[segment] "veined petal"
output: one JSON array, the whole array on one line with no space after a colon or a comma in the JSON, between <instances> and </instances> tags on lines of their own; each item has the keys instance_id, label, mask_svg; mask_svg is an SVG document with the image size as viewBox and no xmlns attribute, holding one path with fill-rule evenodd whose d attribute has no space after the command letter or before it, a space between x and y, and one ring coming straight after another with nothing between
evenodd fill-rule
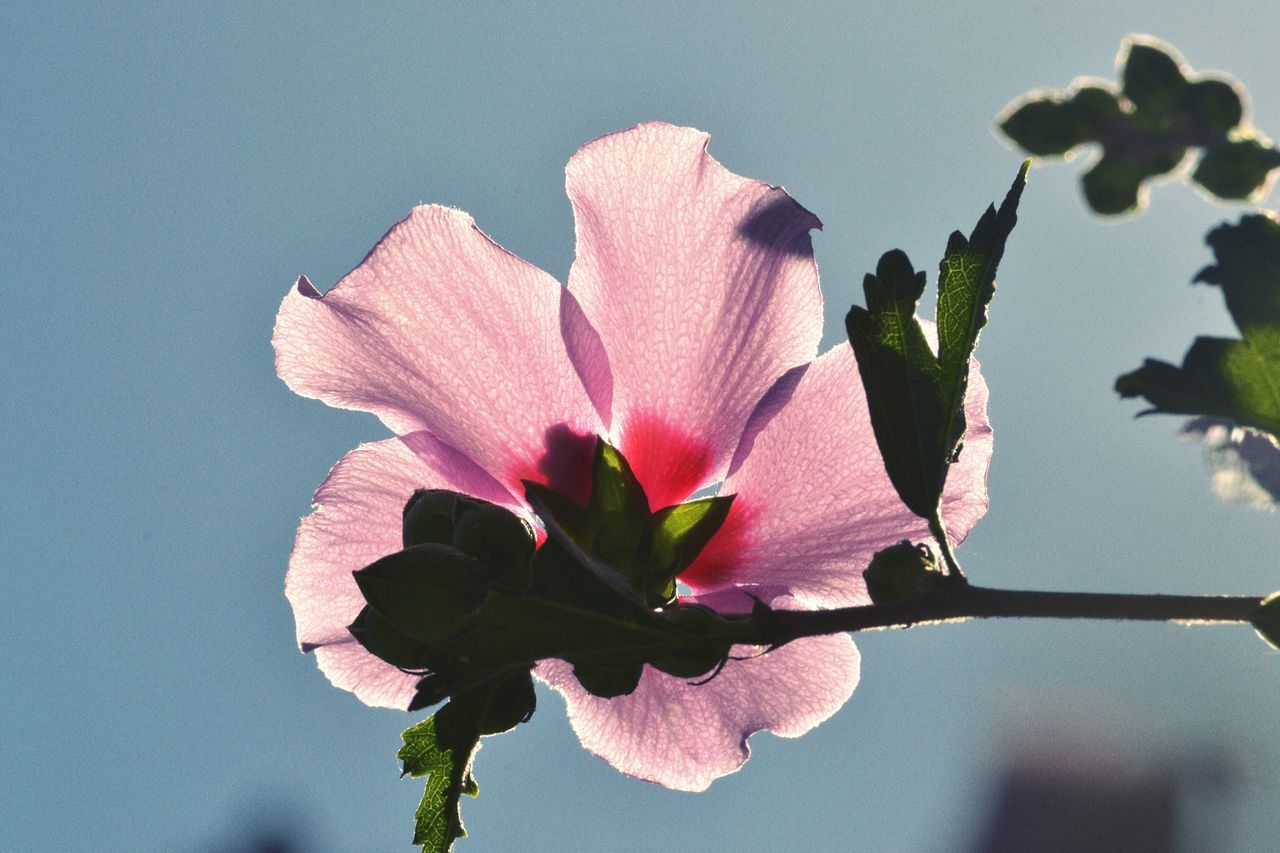
<instances>
[{"instance_id":1,"label":"veined petal","mask_svg":"<svg viewBox=\"0 0 1280 853\"><path fill-rule=\"evenodd\" d=\"M316 650L319 666L336 686L353 691L363 701L371 705L404 709L412 697L417 679L371 655L355 642L347 628L366 603L352 576L352 572L401 549L402 507L416 488L441 488L494 498L492 482L474 476L474 466L466 459L450 459L448 452L420 433L360 446L340 460L316 492L313 512L301 521L289 563L285 591L295 615L298 642L303 651ZM506 504L515 510L516 502L508 494Z\"/></svg>"},{"instance_id":2,"label":"veined petal","mask_svg":"<svg viewBox=\"0 0 1280 853\"><path fill-rule=\"evenodd\" d=\"M581 465L589 464L589 446L600 429L599 419L567 353L560 322L561 287L551 276L508 253L479 230L467 213L439 206L422 206L389 231L362 263L322 297L304 277L281 304L273 337L278 375L296 392L341 407L372 411L398 434L424 429L473 460L518 495L520 478L536 479L575 494L583 484L566 480L581 475L573 448L587 447Z\"/></svg>"},{"instance_id":3,"label":"veined petal","mask_svg":"<svg viewBox=\"0 0 1280 853\"><path fill-rule=\"evenodd\" d=\"M606 700L587 693L577 682L570 664L557 660L542 661L534 672L566 698L570 723L586 749L628 774L678 790L703 791L716 779L739 769L750 756L749 736L764 729L782 737L798 737L830 717L849 698L859 679L860 657L849 635L839 634L798 640L764 655L755 647L735 647L735 655L756 657L728 661L722 671L710 681L697 685L646 666L639 684L633 694ZM772 604L785 609L792 601L783 597Z\"/></svg>"},{"instance_id":4,"label":"veined petal","mask_svg":"<svg viewBox=\"0 0 1280 853\"><path fill-rule=\"evenodd\" d=\"M731 173L707 153L707 133L654 122L599 139L583 147L567 165L567 189L576 215L577 253L568 284L604 345L611 368L611 431L656 507L678 502L698 488L722 477L754 404L782 372L815 357L822 327L822 305L809 231L821 223L781 189Z\"/></svg>"},{"instance_id":5,"label":"veined petal","mask_svg":"<svg viewBox=\"0 0 1280 853\"><path fill-rule=\"evenodd\" d=\"M851 346L842 342L805 369L780 380L785 405L777 405L778 388L765 398L743 437L745 445L720 493L737 495L728 519L680 580L699 592L739 585L780 585L811 607L834 607L869 603L862 574L875 552L902 539L931 540L926 523L903 505L886 473L870 423L864 392ZM987 508L986 476L992 449L992 433L986 417L987 389L975 362L971 371L965 406L967 429L960 460L948 472L942 514L952 544L961 541Z\"/></svg>"}]
</instances>

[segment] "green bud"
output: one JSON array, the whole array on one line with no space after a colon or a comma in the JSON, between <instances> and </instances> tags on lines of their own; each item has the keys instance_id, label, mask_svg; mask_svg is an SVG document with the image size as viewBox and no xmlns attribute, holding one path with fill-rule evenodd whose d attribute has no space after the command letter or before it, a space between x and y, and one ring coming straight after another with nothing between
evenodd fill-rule
<instances>
[{"instance_id":1,"label":"green bud","mask_svg":"<svg viewBox=\"0 0 1280 853\"><path fill-rule=\"evenodd\" d=\"M403 547L432 543L452 546L454 538L454 520L455 508L460 495L454 492L440 489L419 489L414 492L403 509L402 533Z\"/></svg>"},{"instance_id":2,"label":"green bud","mask_svg":"<svg viewBox=\"0 0 1280 853\"><path fill-rule=\"evenodd\" d=\"M927 546L914 544L907 540L902 541L876 553L867 569L863 572L869 594L874 604L892 603L912 600L930 594L938 589L943 577L939 571L931 551Z\"/></svg>"},{"instance_id":3,"label":"green bud","mask_svg":"<svg viewBox=\"0 0 1280 853\"><path fill-rule=\"evenodd\" d=\"M402 669L413 670L426 669L431 648L426 644L411 638L398 631L389 621L370 606L365 606L348 629L355 639L369 652L384 661Z\"/></svg>"},{"instance_id":4,"label":"green bud","mask_svg":"<svg viewBox=\"0 0 1280 853\"><path fill-rule=\"evenodd\" d=\"M519 589L527 588L531 579L530 561L535 549L536 541L529 525L509 510L491 503L472 499L465 499L458 502L455 515L453 543L455 547L476 559L488 569L494 579L508 587Z\"/></svg>"},{"instance_id":5,"label":"green bud","mask_svg":"<svg viewBox=\"0 0 1280 853\"><path fill-rule=\"evenodd\" d=\"M451 637L466 626L468 617L484 602L489 592L489 574L478 561L451 547L434 543L414 546L383 558L353 574L366 601L404 635L426 643L436 643Z\"/></svg>"},{"instance_id":6,"label":"green bud","mask_svg":"<svg viewBox=\"0 0 1280 853\"><path fill-rule=\"evenodd\" d=\"M489 684L486 701L478 716L478 730L481 735L491 735L505 732L530 719L536 708L536 696L532 678L528 670L521 670L500 677Z\"/></svg>"},{"instance_id":7,"label":"green bud","mask_svg":"<svg viewBox=\"0 0 1280 853\"><path fill-rule=\"evenodd\" d=\"M609 699L631 694L635 690L642 675L643 664L638 663L616 666L575 664L574 673L581 686L594 696Z\"/></svg>"}]
</instances>

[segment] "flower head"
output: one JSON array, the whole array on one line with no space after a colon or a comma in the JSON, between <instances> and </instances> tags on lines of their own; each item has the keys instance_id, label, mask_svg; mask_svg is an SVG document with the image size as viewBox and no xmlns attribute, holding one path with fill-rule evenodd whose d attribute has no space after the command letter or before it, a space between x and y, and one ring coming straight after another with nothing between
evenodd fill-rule
<instances>
[{"instance_id":1,"label":"flower head","mask_svg":"<svg viewBox=\"0 0 1280 853\"><path fill-rule=\"evenodd\" d=\"M285 583L303 651L314 651L329 680L373 705L407 708L418 679L367 653L347 629L365 603L350 573L401 547L401 508L417 488L447 489L486 499L535 522L520 481L532 480L579 499L590 489L590 460L599 436L623 453L654 508L676 504L709 485L736 496L728 518L680 579L693 593L682 598L725 612L748 610L754 597L776 608L813 608L868 603L861 572L876 551L904 538L927 539L927 526L900 502L882 466L852 352L844 342L818 357L823 309L809 231L821 223L781 189L732 174L707 153L705 133L654 122L599 139L583 147L569 162L566 181L577 228L577 253L567 287L496 245L461 211L435 206L418 207L386 235L360 265L323 296L303 277L281 305L273 340L279 374L296 393L378 415L397 437L360 446L337 464L315 495L315 511L301 522ZM801 639L767 654L730 659L719 675L701 686L647 667L634 693L608 700L586 693L563 660L543 660L535 672L566 698L572 725L586 747L624 772L678 789L700 790L747 760L747 736L761 729L796 737L832 715L850 696L859 676L859 654L848 636ZM966 403L969 424L964 454L949 476L943 505L951 535L958 542L986 508L985 478L991 444L984 384L975 370Z\"/></svg>"}]
</instances>

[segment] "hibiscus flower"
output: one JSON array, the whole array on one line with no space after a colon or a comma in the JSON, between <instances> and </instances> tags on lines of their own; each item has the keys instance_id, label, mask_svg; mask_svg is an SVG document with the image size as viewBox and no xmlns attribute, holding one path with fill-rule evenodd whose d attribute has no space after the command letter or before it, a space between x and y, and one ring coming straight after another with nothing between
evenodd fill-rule
<instances>
[{"instance_id":1,"label":"hibiscus flower","mask_svg":"<svg viewBox=\"0 0 1280 853\"><path fill-rule=\"evenodd\" d=\"M818 358L823 306L809 232L821 223L780 188L732 174L708 154L706 133L653 122L584 145L567 166L567 188L576 221L577 252L566 287L491 241L461 210L421 206L389 231L359 266L322 296L304 276L283 300L273 337L278 373L295 393L378 415L396 437L363 445L340 460L314 495L315 511L300 524L285 583L303 652L314 652L326 677L370 705L406 709L419 679L369 654L346 629L365 604L351 573L400 548L402 506L417 488L447 489L492 501L537 524L520 481L534 480L571 497L586 499L595 442L602 436L625 455L654 508L681 502L710 485L737 496L723 525L679 580L690 593L681 597L725 613L748 610L753 596L776 608L811 609L869 603L861 573L875 552L904 538L928 539L927 525L902 505L882 466L852 350L844 341ZM800 639L766 654L746 648L709 681L697 685L647 667L633 694L606 700L585 692L564 661L542 660L534 672L564 697L572 725L585 747L626 773L677 789L700 790L746 762L750 734L763 730L795 738L829 717L849 698L859 679L859 655L849 635ZM985 480L991 448L984 383L975 369L969 386L964 454L949 474L943 509L952 541L959 542L987 507Z\"/></svg>"}]
</instances>

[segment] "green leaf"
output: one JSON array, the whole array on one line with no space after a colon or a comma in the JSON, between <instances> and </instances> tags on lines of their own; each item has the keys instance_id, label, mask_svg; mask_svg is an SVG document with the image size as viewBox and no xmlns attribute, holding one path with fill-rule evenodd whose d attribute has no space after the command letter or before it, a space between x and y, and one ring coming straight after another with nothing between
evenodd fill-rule
<instances>
[{"instance_id":1,"label":"green leaf","mask_svg":"<svg viewBox=\"0 0 1280 853\"><path fill-rule=\"evenodd\" d=\"M1147 359L1141 368L1117 378L1115 387L1122 397L1144 396L1154 407L1139 414L1159 413L1221 416L1280 437L1280 358L1270 356L1244 341L1216 338L1201 337L1196 339L1180 367L1154 359Z\"/></svg>"},{"instance_id":2,"label":"green leaf","mask_svg":"<svg viewBox=\"0 0 1280 853\"><path fill-rule=\"evenodd\" d=\"M436 731L438 713L402 733L404 745L397 754L403 765L403 773L415 778L428 776L423 797L417 809L413 843L421 846L424 853L448 853L456 839L467 836L460 815L461 794L477 797L479 789L471 773L471 765L479 743L479 734L469 741L455 736L450 743L442 743Z\"/></svg>"},{"instance_id":3,"label":"green leaf","mask_svg":"<svg viewBox=\"0 0 1280 853\"><path fill-rule=\"evenodd\" d=\"M1221 287L1229 310L1242 335L1242 340L1200 337L1193 344L1180 367L1149 358L1141 368L1117 378L1116 389L1123 397L1144 396L1153 406L1152 412L1221 416L1271 434L1274 440L1280 437L1280 221L1266 214L1244 216L1238 225L1225 224L1211 231L1207 239L1214 251L1217 263L1202 270L1195 280Z\"/></svg>"},{"instance_id":4,"label":"green leaf","mask_svg":"<svg viewBox=\"0 0 1280 853\"><path fill-rule=\"evenodd\" d=\"M925 285L925 273L916 271L904 252L895 250L882 255L875 274L864 278L867 307L853 306L846 318L846 327L867 397L872 426L888 474L903 502L915 513L939 527L938 510L949 464L957 458L965 427L963 409L968 380L969 361L987 317L987 309L994 292L996 271L1009 235L1016 222L1016 210L1025 182L1029 163L1024 163L999 210L989 206L967 239L959 231L952 234L940 266L938 309L939 352L935 356L914 314Z\"/></svg>"},{"instance_id":5,"label":"green leaf","mask_svg":"<svg viewBox=\"0 0 1280 853\"><path fill-rule=\"evenodd\" d=\"M1191 178L1211 193L1223 199L1247 199L1266 183L1268 173L1280 163L1280 154L1245 125L1243 89L1233 81L1219 77L1185 74L1186 66L1171 46L1152 39L1127 40L1122 51L1121 86L1091 83L1059 91L1034 92L1010 104L997 122L1002 133L1030 154L1041 156L1063 155L1083 144L1098 144L1103 154L1081 179L1085 199L1096 213L1115 216L1142 207L1146 181L1174 170L1190 150L1199 149L1204 153Z\"/></svg>"},{"instance_id":6,"label":"green leaf","mask_svg":"<svg viewBox=\"0 0 1280 853\"><path fill-rule=\"evenodd\" d=\"M1087 114L1073 101L1064 101L1056 97L1051 97L1044 100L1033 100L1019 106L1001 121L1000 130L1028 153L1037 156L1063 156L1075 147L1091 140L1091 123Z\"/></svg>"},{"instance_id":7,"label":"green leaf","mask_svg":"<svg viewBox=\"0 0 1280 853\"><path fill-rule=\"evenodd\" d=\"M428 719L404 731L402 737L404 744L396 755L403 765L403 775L428 778L423 797L417 810L413 843L421 845L424 853L447 853L456 839L466 836L460 813L460 795L477 796L479 790L471 771L481 737L501 733L529 719L534 711L535 699L531 675L527 669L494 680L481 687L458 695Z\"/></svg>"},{"instance_id":8,"label":"green leaf","mask_svg":"<svg viewBox=\"0 0 1280 853\"><path fill-rule=\"evenodd\" d=\"M726 520L734 500L734 495L703 498L664 508L653 515L652 545L650 554L651 584L656 580L663 585L690 566Z\"/></svg>"},{"instance_id":9,"label":"green leaf","mask_svg":"<svg viewBox=\"0 0 1280 853\"><path fill-rule=\"evenodd\" d=\"M1244 106L1241 94L1233 83L1227 80L1207 78L1192 84L1185 93L1186 108L1201 122L1207 127L1224 135L1244 120Z\"/></svg>"},{"instance_id":10,"label":"green leaf","mask_svg":"<svg viewBox=\"0 0 1280 853\"><path fill-rule=\"evenodd\" d=\"M946 423L944 435L951 448L947 461L952 463L958 454L965 431L964 405L971 359L981 330L987 323L989 305L995 293L995 276L1008 239L1017 221L1016 211L1025 186L1030 160L1023 164L999 209L989 205L967 240L959 231L952 233L939 268L939 286L936 314L939 347L939 386Z\"/></svg>"},{"instance_id":11,"label":"green leaf","mask_svg":"<svg viewBox=\"0 0 1280 853\"><path fill-rule=\"evenodd\" d=\"M1260 213L1243 216L1238 224L1225 223L1207 234L1206 241L1214 251L1216 264L1208 266L1197 274L1195 281L1221 287L1230 314L1245 339L1269 353L1280 353L1280 221L1274 214Z\"/></svg>"},{"instance_id":12,"label":"green leaf","mask_svg":"<svg viewBox=\"0 0 1280 853\"><path fill-rule=\"evenodd\" d=\"M1195 181L1215 195L1224 199L1249 199L1265 186L1272 170L1280 166L1280 151L1255 137L1225 140L1206 149L1192 176Z\"/></svg>"},{"instance_id":13,"label":"green leaf","mask_svg":"<svg viewBox=\"0 0 1280 853\"><path fill-rule=\"evenodd\" d=\"M1276 650L1280 650L1280 592L1276 592L1264 599L1258 609L1251 618L1251 623L1259 635L1263 639Z\"/></svg>"},{"instance_id":14,"label":"green leaf","mask_svg":"<svg viewBox=\"0 0 1280 853\"><path fill-rule=\"evenodd\" d=\"M1157 43L1131 42L1122 72L1122 92L1138 109L1162 113L1172 110L1182 101L1188 81L1179 67L1179 62Z\"/></svg>"},{"instance_id":15,"label":"green leaf","mask_svg":"<svg viewBox=\"0 0 1280 853\"><path fill-rule=\"evenodd\" d=\"M1142 206L1144 184L1148 179L1171 171L1180 164L1186 153L1186 148L1174 147L1152 152L1142 152L1123 150L1108 151L1082 178L1082 188L1087 202L1095 212L1106 215L1119 215Z\"/></svg>"},{"instance_id":16,"label":"green leaf","mask_svg":"<svg viewBox=\"0 0 1280 853\"><path fill-rule=\"evenodd\" d=\"M915 271L907 255L898 249L882 255L875 275L864 276L864 292L868 307L852 306L846 318L846 327L866 393L872 426L889 476L903 502L917 515L928 519L936 512L942 488L947 452L941 439L944 417L938 384L939 364L914 314L925 285L925 273Z\"/></svg>"},{"instance_id":17,"label":"green leaf","mask_svg":"<svg viewBox=\"0 0 1280 853\"><path fill-rule=\"evenodd\" d=\"M746 629L744 618L706 613L693 625L681 610L655 610L636 597L629 588L619 589L606 582L555 534L537 551L530 585L525 591L495 586L477 607L468 610L466 601L454 612L445 612L433 602L431 618L418 623L405 613L381 622L386 611L372 604L351 628L366 648L393 664L425 672L410 707L415 710L489 686L514 672L527 671L536 661L556 657L582 668L589 690L618 696L619 686L601 686L610 667L634 674L642 664L661 660L722 659ZM376 596L386 592L372 587Z\"/></svg>"}]
</instances>

